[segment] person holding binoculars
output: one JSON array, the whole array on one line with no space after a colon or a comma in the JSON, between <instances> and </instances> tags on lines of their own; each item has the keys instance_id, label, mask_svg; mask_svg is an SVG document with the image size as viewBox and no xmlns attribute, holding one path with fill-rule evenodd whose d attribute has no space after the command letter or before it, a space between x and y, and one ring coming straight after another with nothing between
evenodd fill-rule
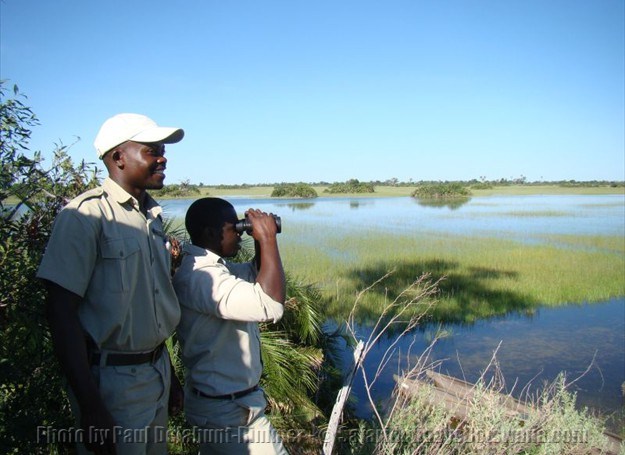
<instances>
[{"instance_id":1,"label":"person holding binoculars","mask_svg":"<svg viewBox=\"0 0 625 455\"><path fill-rule=\"evenodd\" d=\"M244 220L239 220L233 206L227 201L217 198L203 198L194 202L186 212L185 225L192 241L183 248L183 259L172 280L181 306L181 320L177 330L182 347L182 357L186 371L185 410L187 421L197 429L200 442L200 454L283 454L287 453L277 433L264 414L267 403L259 382L262 372L259 322L276 322L283 316L286 293L285 277L277 242L277 235L281 226L279 218L256 209L249 209ZM233 263L223 259L235 256L241 247L241 236L244 231L253 237L255 242L255 258L248 263Z\"/></svg>"}]
</instances>

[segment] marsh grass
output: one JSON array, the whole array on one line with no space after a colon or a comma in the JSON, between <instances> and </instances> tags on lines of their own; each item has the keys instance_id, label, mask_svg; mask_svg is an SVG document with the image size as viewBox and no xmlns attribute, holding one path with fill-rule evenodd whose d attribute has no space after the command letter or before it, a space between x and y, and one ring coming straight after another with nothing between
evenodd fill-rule
<instances>
[{"instance_id":1,"label":"marsh grass","mask_svg":"<svg viewBox=\"0 0 625 455\"><path fill-rule=\"evenodd\" d=\"M552 210L547 211L512 211L501 213L493 213L488 215L493 216L497 216L520 217L553 217L568 216L572 215L568 212Z\"/></svg>"},{"instance_id":2,"label":"marsh grass","mask_svg":"<svg viewBox=\"0 0 625 455\"><path fill-rule=\"evenodd\" d=\"M445 277L440 285L441 301L432 312L433 319L449 322L472 322L478 319L516 312L532 312L536 306L602 300L625 294L625 262L623 241L617 237L587 236L543 236L541 244L524 244L504 239L435 234L405 235L401 234L383 235L373 230L354 233L320 233L311 226L291 226L290 242L285 238L281 245L285 266L291 273L319 286L329 302L328 310L331 317L343 319L346 311L344 302L349 301L362 289L391 269L394 275L362 297L359 313L362 323L378 317L381 299L391 299L423 273L430 273L434 279Z\"/></svg>"},{"instance_id":3,"label":"marsh grass","mask_svg":"<svg viewBox=\"0 0 625 455\"><path fill-rule=\"evenodd\" d=\"M554 244L559 244L574 248L584 248L600 251L625 254L625 237L621 236L586 236L564 235L545 235L542 236L545 240Z\"/></svg>"},{"instance_id":4,"label":"marsh grass","mask_svg":"<svg viewBox=\"0 0 625 455\"><path fill-rule=\"evenodd\" d=\"M380 440L375 449L375 454L420 454L425 455L445 453L461 455L502 454L569 454L624 453L625 445L619 449L605 437L604 420L585 409L576 409L576 395L570 391L565 375L561 375L535 393L524 397L522 414L511 413L510 408L501 405L503 400L513 402L512 396L506 393L501 373L497 370L491 377L485 372L466 396L467 412L459 418L458 408L464 405L433 402L434 385L424 384L409 394L404 393L399 385L395 392L395 402L385 424L387 428L387 437ZM422 378L427 368L419 366L406 375L410 378Z\"/></svg>"}]
</instances>

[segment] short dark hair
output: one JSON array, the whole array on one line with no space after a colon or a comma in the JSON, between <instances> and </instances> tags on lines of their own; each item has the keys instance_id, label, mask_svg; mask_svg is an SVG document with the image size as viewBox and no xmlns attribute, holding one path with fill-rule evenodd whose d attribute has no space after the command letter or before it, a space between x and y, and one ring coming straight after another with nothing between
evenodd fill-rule
<instances>
[{"instance_id":1,"label":"short dark hair","mask_svg":"<svg viewBox=\"0 0 625 455\"><path fill-rule=\"evenodd\" d=\"M200 240L204 228L221 229L229 219L234 207L227 201L220 198L207 197L194 201L188 209L185 218L185 226L193 244L197 244Z\"/></svg>"}]
</instances>

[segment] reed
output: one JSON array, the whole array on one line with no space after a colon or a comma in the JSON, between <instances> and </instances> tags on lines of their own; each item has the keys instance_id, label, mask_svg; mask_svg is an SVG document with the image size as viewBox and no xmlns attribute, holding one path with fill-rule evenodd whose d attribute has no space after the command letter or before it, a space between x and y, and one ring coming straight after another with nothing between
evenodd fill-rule
<instances>
[{"instance_id":1,"label":"reed","mask_svg":"<svg viewBox=\"0 0 625 455\"><path fill-rule=\"evenodd\" d=\"M543 236L537 239L538 243L526 244L504 239L435 234L383 234L375 230L363 230L356 233L322 230L308 225L291 225L288 236L280 239L283 260L290 273L319 286L329 302L329 315L343 320L347 304L358 292L389 270L395 270L392 279L367 294L361 306L362 318L375 317L381 300L392 298L422 273L430 273L435 278L441 278L441 301L433 313L434 318L446 321L471 322L477 319L517 311L530 312L539 305L556 305L588 301L597 301L625 295L625 263L623 238L619 236Z\"/></svg>"}]
</instances>

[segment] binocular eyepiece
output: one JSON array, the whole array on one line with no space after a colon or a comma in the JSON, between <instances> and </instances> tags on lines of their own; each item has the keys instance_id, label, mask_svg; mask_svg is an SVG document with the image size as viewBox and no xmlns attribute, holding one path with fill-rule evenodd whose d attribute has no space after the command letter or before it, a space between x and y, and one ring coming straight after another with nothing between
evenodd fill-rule
<instances>
[{"instance_id":1,"label":"binocular eyepiece","mask_svg":"<svg viewBox=\"0 0 625 455\"><path fill-rule=\"evenodd\" d=\"M252 224L247 217L246 217L236 222L235 229L237 233L241 234L241 233L245 232L249 235L251 235L253 229ZM272 214L276 224L277 228L277 233L281 233L281 217Z\"/></svg>"}]
</instances>

